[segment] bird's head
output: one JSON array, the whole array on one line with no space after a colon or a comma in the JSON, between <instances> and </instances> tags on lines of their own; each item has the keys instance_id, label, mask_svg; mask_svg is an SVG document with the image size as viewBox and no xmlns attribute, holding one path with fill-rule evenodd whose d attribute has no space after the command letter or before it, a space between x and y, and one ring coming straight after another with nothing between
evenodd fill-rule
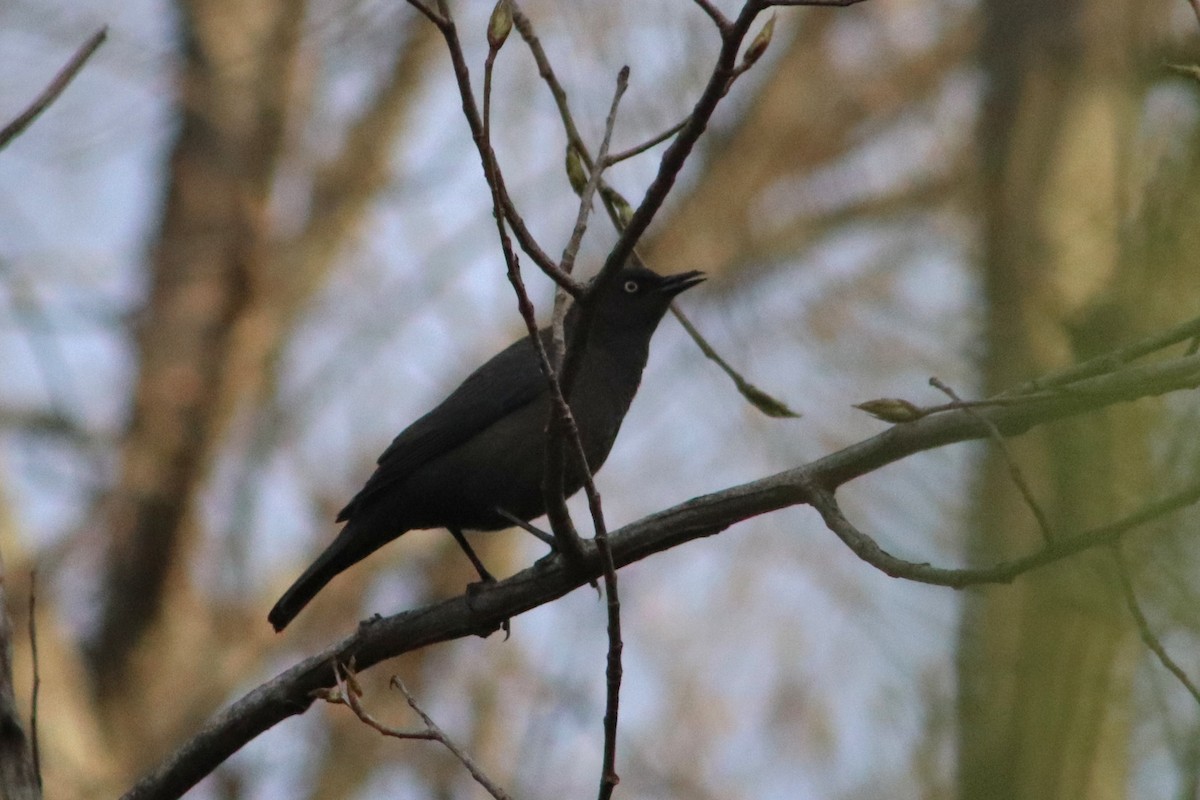
<instances>
[{"instance_id":1,"label":"bird's head","mask_svg":"<svg viewBox=\"0 0 1200 800\"><path fill-rule=\"evenodd\" d=\"M595 299L596 324L602 328L611 327L622 331L654 330L660 322L674 297L704 281L704 273L695 271L663 276L642 267L627 266L618 273L614 280L604 287Z\"/></svg>"}]
</instances>

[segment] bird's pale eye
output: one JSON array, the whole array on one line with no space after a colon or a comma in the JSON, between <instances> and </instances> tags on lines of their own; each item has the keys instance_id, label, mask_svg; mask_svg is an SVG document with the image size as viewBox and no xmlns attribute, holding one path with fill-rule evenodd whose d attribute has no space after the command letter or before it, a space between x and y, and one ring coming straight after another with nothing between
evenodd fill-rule
<instances>
[{"instance_id":1,"label":"bird's pale eye","mask_svg":"<svg viewBox=\"0 0 1200 800\"><path fill-rule=\"evenodd\" d=\"M639 283L634 280L629 280L624 283L624 289L627 293L632 294L636 293L639 289Z\"/></svg>"}]
</instances>

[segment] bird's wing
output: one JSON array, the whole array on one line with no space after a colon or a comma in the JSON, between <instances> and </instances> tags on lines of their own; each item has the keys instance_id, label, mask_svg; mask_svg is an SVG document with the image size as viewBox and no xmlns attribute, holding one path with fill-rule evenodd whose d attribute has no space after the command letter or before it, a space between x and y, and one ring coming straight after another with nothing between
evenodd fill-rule
<instances>
[{"instance_id":1,"label":"bird's wing","mask_svg":"<svg viewBox=\"0 0 1200 800\"><path fill-rule=\"evenodd\" d=\"M548 388L529 337L525 337L506 348L477 369L441 403L401 432L378 459L378 467L361 490L338 515L338 522L348 519L360 504L408 477L423 464L463 443L505 416L532 401Z\"/></svg>"}]
</instances>

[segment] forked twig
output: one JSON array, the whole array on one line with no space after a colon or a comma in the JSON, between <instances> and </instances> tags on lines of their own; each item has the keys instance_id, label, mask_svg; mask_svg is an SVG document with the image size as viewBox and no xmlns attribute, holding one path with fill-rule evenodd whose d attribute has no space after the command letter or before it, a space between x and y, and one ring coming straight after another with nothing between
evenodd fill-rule
<instances>
[{"instance_id":1,"label":"forked twig","mask_svg":"<svg viewBox=\"0 0 1200 800\"><path fill-rule=\"evenodd\" d=\"M396 675L391 678L390 684L403 694L408 704L421 719L426 727L422 730L404 730L386 725L370 714L363 706L360 699L362 692L352 668L339 663L335 665L336 683L335 689L319 691L321 698L332 704L345 705L365 724L385 736L398 739L436 741L446 747L467 770L475 781L497 800L511 800L510 796L484 773L465 750L454 742L417 703L412 694Z\"/></svg>"}]
</instances>

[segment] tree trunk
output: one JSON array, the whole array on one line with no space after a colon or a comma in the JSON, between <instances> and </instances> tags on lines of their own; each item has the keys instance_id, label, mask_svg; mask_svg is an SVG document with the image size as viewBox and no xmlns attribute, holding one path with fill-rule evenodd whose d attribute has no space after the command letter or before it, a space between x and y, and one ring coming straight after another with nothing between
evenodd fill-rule
<instances>
[{"instance_id":1,"label":"tree trunk","mask_svg":"<svg viewBox=\"0 0 1200 800\"><path fill-rule=\"evenodd\" d=\"M1143 221L1135 219L1136 133L1139 109L1135 48L1146 8L1128 0L1073 0L1047 5L994 0L985 6L982 60L989 86L980 132L983 163L984 263L987 298L985 392L997 390L1128 341L1174 312L1194 290L1183 280L1178 257L1147 264L1145 251L1129 247ZM961 798L1124 798L1128 786L1132 676L1141 648L1117 584L1113 554L1105 550L1026 577L1015 584L971 593L960 631L959 778ZM1065 536L1119 516L1155 494L1150 435L1156 411L1143 403L1047 427L1011 443L1014 457L1049 525L1043 532L996 450L990 450L978 489L972 557L982 562L1032 548L1043 535ZM1147 300L1170 285L1175 299L1151 314Z\"/></svg>"}]
</instances>

